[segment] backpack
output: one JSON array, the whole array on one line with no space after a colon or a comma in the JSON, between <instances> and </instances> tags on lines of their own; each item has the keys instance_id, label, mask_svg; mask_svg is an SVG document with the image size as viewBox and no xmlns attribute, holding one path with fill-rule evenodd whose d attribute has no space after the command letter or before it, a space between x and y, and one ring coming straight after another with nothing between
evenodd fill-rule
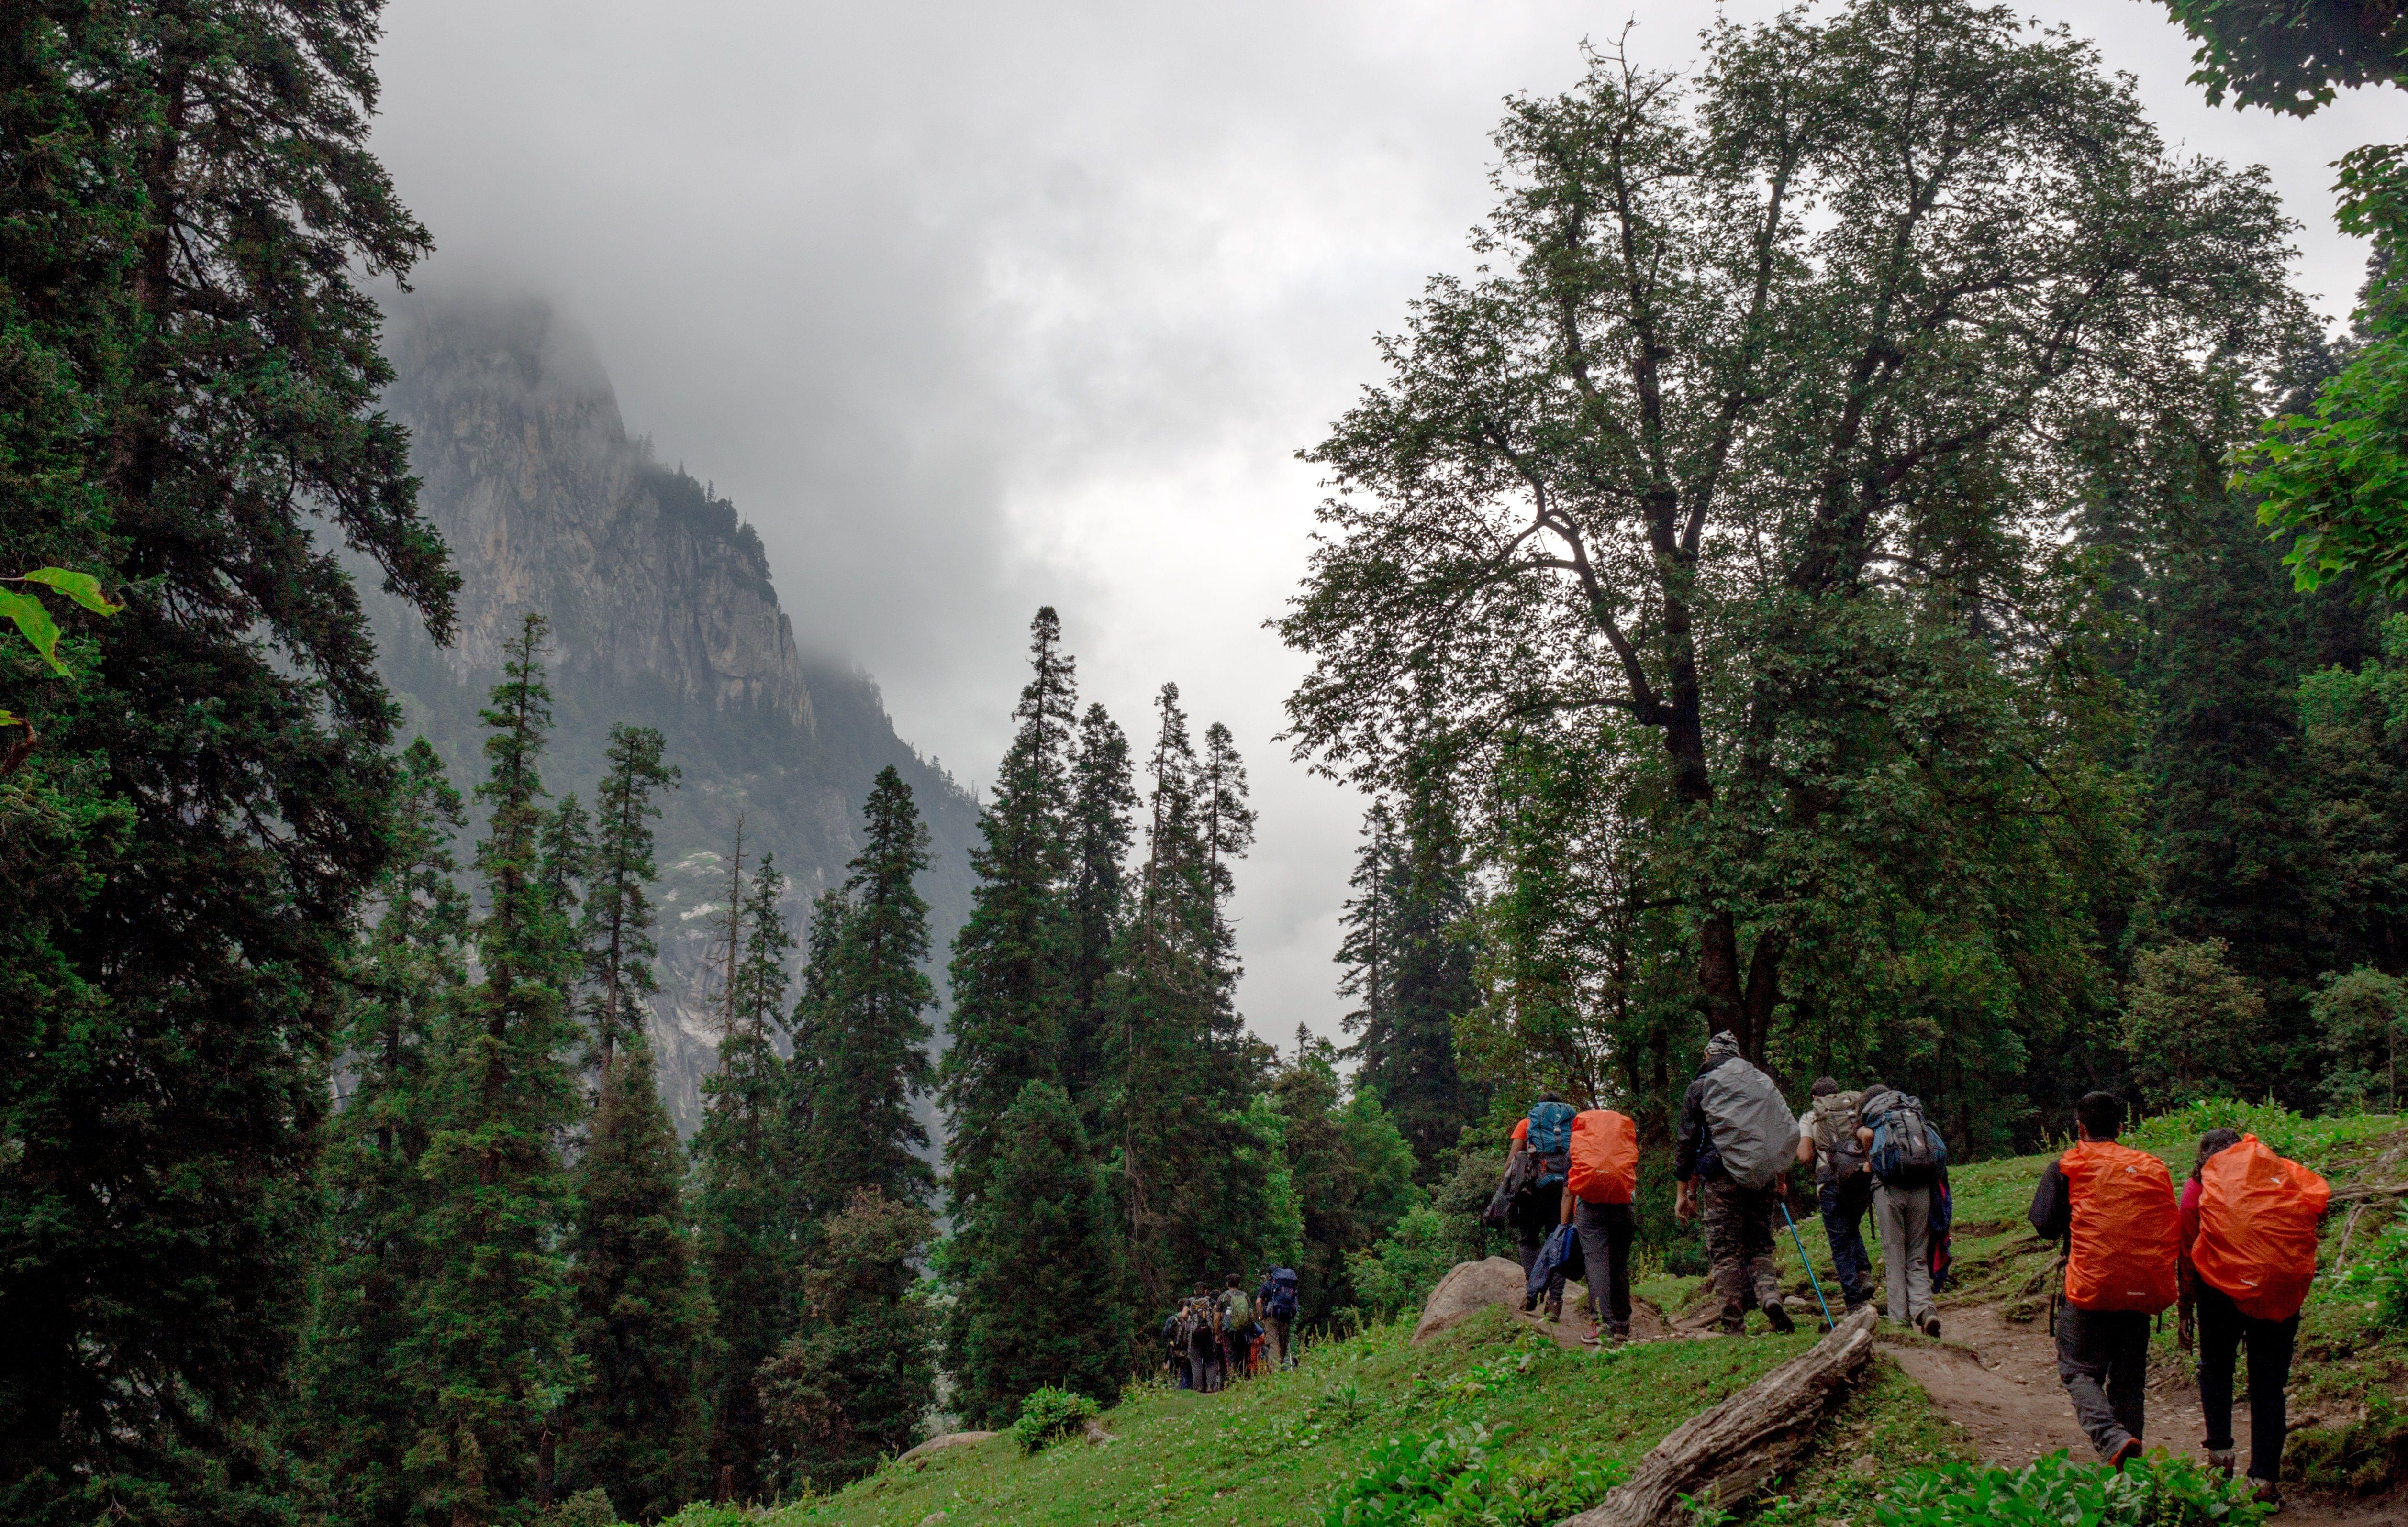
<instances>
[{"instance_id":1,"label":"backpack","mask_svg":"<svg viewBox=\"0 0 2408 1527\"><path fill-rule=\"evenodd\" d=\"M1874 1131L1867 1163L1878 1181L1885 1186L1910 1190L1935 1186L1947 1161L1944 1140L1926 1120L1920 1100L1901 1093L1887 1092L1879 1112L1869 1115Z\"/></svg>"},{"instance_id":2,"label":"backpack","mask_svg":"<svg viewBox=\"0 0 2408 1527\"><path fill-rule=\"evenodd\" d=\"M1769 1075L1736 1056L1705 1072L1702 1104L1713 1145L1727 1176L1751 1191L1766 1189L1795 1163L1799 1126Z\"/></svg>"},{"instance_id":3,"label":"backpack","mask_svg":"<svg viewBox=\"0 0 2408 1527\"><path fill-rule=\"evenodd\" d=\"M1638 1146L1634 1120L1618 1111L1593 1108L1578 1113L1572 1120L1568 1151L1567 1185L1577 1199L1593 1204L1629 1204L1635 1195L1638 1169Z\"/></svg>"},{"instance_id":4,"label":"backpack","mask_svg":"<svg viewBox=\"0 0 2408 1527\"><path fill-rule=\"evenodd\" d=\"M2067 1179L2071 1207L2071 1243L2065 1276L2064 1299L2074 1307L2090 1311L2159 1312L2176 1303L2180 1218L2171 1177L2164 1163L2153 1155L2109 1141L2084 1141L2066 1151L2057 1163Z\"/></svg>"},{"instance_id":5,"label":"backpack","mask_svg":"<svg viewBox=\"0 0 2408 1527\"><path fill-rule=\"evenodd\" d=\"M1291 1268L1274 1267L1269 1274L1263 1301L1263 1311L1268 1317L1292 1320L1299 1308L1298 1277Z\"/></svg>"},{"instance_id":6,"label":"backpack","mask_svg":"<svg viewBox=\"0 0 2408 1527\"><path fill-rule=\"evenodd\" d=\"M2262 1320L2286 1320L2300 1309L2315 1275L2319 1221L2332 1196L2329 1185L2314 1171L2275 1154L2251 1135L2210 1158L2201 1169L2198 1235L2189 1254L2201 1280L2229 1296L2243 1315Z\"/></svg>"},{"instance_id":7,"label":"backpack","mask_svg":"<svg viewBox=\"0 0 2408 1527\"><path fill-rule=\"evenodd\" d=\"M1253 1300L1242 1290L1231 1289L1217 1297L1216 1304L1222 1315L1221 1328L1226 1334L1242 1335L1251 1330L1255 1322Z\"/></svg>"},{"instance_id":8,"label":"backpack","mask_svg":"<svg viewBox=\"0 0 2408 1527\"><path fill-rule=\"evenodd\" d=\"M1568 1158L1575 1112L1570 1105L1557 1102L1542 1102L1533 1105L1528 1113L1527 1143L1540 1169L1532 1186L1541 1190L1561 1186L1570 1166Z\"/></svg>"},{"instance_id":9,"label":"backpack","mask_svg":"<svg viewBox=\"0 0 2408 1527\"><path fill-rule=\"evenodd\" d=\"M1854 1137L1862 1121L1860 1106L1865 1094L1860 1092L1842 1092L1816 1099L1806 1120L1823 1163L1828 1165L1832 1180L1844 1180L1865 1167L1865 1155Z\"/></svg>"}]
</instances>

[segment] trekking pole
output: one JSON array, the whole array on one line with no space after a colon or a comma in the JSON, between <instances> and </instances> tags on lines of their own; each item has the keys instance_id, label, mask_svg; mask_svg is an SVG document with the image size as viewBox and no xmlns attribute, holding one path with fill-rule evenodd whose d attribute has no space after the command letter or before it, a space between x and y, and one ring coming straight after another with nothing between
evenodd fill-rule
<instances>
[{"instance_id":1,"label":"trekking pole","mask_svg":"<svg viewBox=\"0 0 2408 1527\"><path fill-rule=\"evenodd\" d=\"M1783 1214L1816 1296L1828 1330L1835 1329L1835 1325L1799 1233L1784 1199L1778 1199Z\"/></svg>"}]
</instances>

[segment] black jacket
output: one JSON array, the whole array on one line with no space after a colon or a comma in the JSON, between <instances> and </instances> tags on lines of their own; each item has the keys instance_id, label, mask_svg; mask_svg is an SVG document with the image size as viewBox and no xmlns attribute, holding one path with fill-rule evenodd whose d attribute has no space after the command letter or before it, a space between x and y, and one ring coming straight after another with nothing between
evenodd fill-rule
<instances>
[{"instance_id":1,"label":"black jacket","mask_svg":"<svg viewBox=\"0 0 2408 1527\"><path fill-rule=\"evenodd\" d=\"M2047 1241L2054 1243L2063 1240L2070 1232L2071 1211L2069 1182L2057 1160L2051 1160L2041 1179L2028 1212L2028 1220L2035 1233Z\"/></svg>"},{"instance_id":2,"label":"black jacket","mask_svg":"<svg viewBox=\"0 0 2408 1527\"><path fill-rule=\"evenodd\" d=\"M1693 1177L1710 1178L1726 1177L1704 1108L1704 1078L1717 1067L1740 1057L1727 1056L1701 1066L1684 1094L1680 1112L1676 1144L1675 1179L1687 1180Z\"/></svg>"}]
</instances>

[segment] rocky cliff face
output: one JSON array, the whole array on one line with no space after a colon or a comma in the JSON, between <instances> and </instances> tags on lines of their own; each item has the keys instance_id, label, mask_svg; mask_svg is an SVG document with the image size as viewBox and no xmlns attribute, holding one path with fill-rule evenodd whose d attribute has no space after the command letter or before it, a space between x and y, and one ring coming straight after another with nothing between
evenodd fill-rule
<instances>
[{"instance_id":1,"label":"rocky cliff face","mask_svg":"<svg viewBox=\"0 0 2408 1527\"><path fill-rule=\"evenodd\" d=\"M967 914L975 808L966 793L897 738L868 676L813 664L799 654L756 534L699 480L652 461L645 443L628 438L609 380L590 345L540 303L409 299L388 315L388 346L399 375L384 405L410 432L423 507L450 542L462 579L459 640L438 649L388 601L368 596L407 729L428 735L465 789L480 774L478 708L500 668L502 645L531 608L552 619L556 733L544 775L554 794L590 793L612 723L659 726L683 776L660 825L662 987L652 1026L665 1095L684 1132L699 1121L699 1080L715 1063L719 978L710 932L726 903L727 851L742 817L747 873L765 852L789 878L788 919L798 942L810 897L841 879L871 777L889 763L902 770L931 829L935 865L922 882L939 951Z\"/></svg>"}]
</instances>

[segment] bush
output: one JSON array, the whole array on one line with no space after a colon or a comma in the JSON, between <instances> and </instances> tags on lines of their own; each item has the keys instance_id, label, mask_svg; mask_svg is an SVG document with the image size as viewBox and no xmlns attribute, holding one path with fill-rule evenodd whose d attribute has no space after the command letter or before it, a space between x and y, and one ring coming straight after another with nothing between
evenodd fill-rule
<instances>
[{"instance_id":1,"label":"bush","mask_svg":"<svg viewBox=\"0 0 2408 1527\"><path fill-rule=\"evenodd\" d=\"M2226 1480L2189 1462L2159 1454L2132 1463L2120 1474L2100 1464L2073 1463L2061 1451L2020 1469L1957 1464L1909 1473L1892 1481L1874 1506L1881 1527L2055 1527L2071 1521L2104 1527L2244 1527L2264 1520L2271 1508L2248 1502L2246 1482Z\"/></svg>"},{"instance_id":2,"label":"bush","mask_svg":"<svg viewBox=\"0 0 2408 1527\"><path fill-rule=\"evenodd\" d=\"M546 1527L617 1527L622 1519L604 1490L595 1488L576 1492L553 1506L544 1520Z\"/></svg>"},{"instance_id":3,"label":"bush","mask_svg":"<svg viewBox=\"0 0 2408 1527\"><path fill-rule=\"evenodd\" d=\"M1325 1516L1325 1527L1540 1527L1587 1508L1604 1496L1623 1477L1619 1463L1545 1450L1509 1465L1490 1450L1505 1435L1473 1423L1427 1435L1412 1434L1391 1437L1375 1446L1364 1473L1336 1493Z\"/></svg>"},{"instance_id":4,"label":"bush","mask_svg":"<svg viewBox=\"0 0 2408 1527\"><path fill-rule=\"evenodd\" d=\"M1034 1454L1065 1435L1080 1431L1101 1412L1094 1399L1070 1391L1046 1386L1023 1398L1019 1416L1010 1433L1025 1453Z\"/></svg>"},{"instance_id":5,"label":"bush","mask_svg":"<svg viewBox=\"0 0 2408 1527\"><path fill-rule=\"evenodd\" d=\"M705 1502L695 1502L688 1505L661 1523L661 1527L755 1527L756 1519L753 1513L737 1506L723 1506Z\"/></svg>"},{"instance_id":6,"label":"bush","mask_svg":"<svg viewBox=\"0 0 2408 1527\"><path fill-rule=\"evenodd\" d=\"M1477 1244L1456 1219L1426 1205L1409 1211L1391 1234L1369 1250L1350 1258L1350 1277L1364 1309L1381 1318L1393 1318L1419 1306L1454 1264L1479 1255Z\"/></svg>"},{"instance_id":7,"label":"bush","mask_svg":"<svg viewBox=\"0 0 2408 1527\"><path fill-rule=\"evenodd\" d=\"M2387 1330L2408 1326L2408 1219L2395 1219L2376 1238L2359 1261L2343 1275L2340 1287L2350 1295L2371 1299L2373 1323Z\"/></svg>"}]
</instances>

